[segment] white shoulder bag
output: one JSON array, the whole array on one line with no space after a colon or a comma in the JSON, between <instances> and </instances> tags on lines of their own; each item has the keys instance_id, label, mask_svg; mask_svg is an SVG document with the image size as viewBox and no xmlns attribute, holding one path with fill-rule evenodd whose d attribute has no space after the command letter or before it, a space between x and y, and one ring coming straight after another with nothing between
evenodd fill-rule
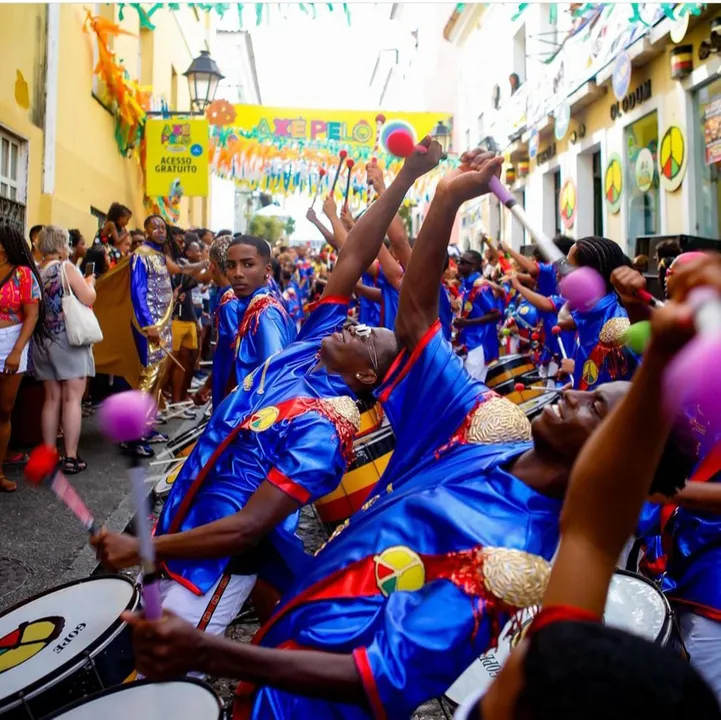
<instances>
[{"instance_id":1,"label":"white shoulder bag","mask_svg":"<svg viewBox=\"0 0 721 720\"><path fill-rule=\"evenodd\" d=\"M65 319L66 332L70 346L87 346L103 341L103 335L97 319L92 309L81 302L73 293L66 275L66 262L61 262L61 276L63 287L62 307Z\"/></svg>"}]
</instances>

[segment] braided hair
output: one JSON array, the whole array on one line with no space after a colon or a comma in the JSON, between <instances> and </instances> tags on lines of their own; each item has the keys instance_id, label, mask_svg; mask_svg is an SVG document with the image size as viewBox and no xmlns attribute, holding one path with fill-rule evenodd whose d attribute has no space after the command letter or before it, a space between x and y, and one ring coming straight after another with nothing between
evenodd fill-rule
<instances>
[{"instance_id":1,"label":"braided hair","mask_svg":"<svg viewBox=\"0 0 721 720\"><path fill-rule=\"evenodd\" d=\"M589 236L575 242L575 261L577 265L590 267L596 270L602 277L606 284L606 292L612 292L612 286L610 280L611 274L616 268L624 266L632 267L631 261L625 254L617 243L605 237Z\"/></svg>"},{"instance_id":2,"label":"braided hair","mask_svg":"<svg viewBox=\"0 0 721 720\"><path fill-rule=\"evenodd\" d=\"M41 295L39 305L38 320L35 327L33 335L36 341L40 342L49 337L49 332L46 326L46 307L44 285L28 243L17 229L6 223L0 223L0 244L6 253L9 264L15 267L28 267L37 280Z\"/></svg>"}]
</instances>

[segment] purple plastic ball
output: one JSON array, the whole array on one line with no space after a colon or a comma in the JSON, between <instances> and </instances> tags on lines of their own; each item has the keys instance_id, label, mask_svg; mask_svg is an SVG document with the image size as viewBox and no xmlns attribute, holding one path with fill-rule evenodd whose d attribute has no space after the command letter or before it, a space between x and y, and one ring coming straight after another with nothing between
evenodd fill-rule
<instances>
[{"instance_id":1,"label":"purple plastic ball","mask_svg":"<svg viewBox=\"0 0 721 720\"><path fill-rule=\"evenodd\" d=\"M131 442L139 440L146 435L151 429L157 413L157 408L154 401L148 394L138 391L126 391L109 397L103 403L98 412L98 422L101 432L109 439L115 443Z\"/></svg>"},{"instance_id":2,"label":"purple plastic ball","mask_svg":"<svg viewBox=\"0 0 721 720\"><path fill-rule=\"evenodd\" d=\"M605 294L605 282L598 272L588 267L580 267L561 279L559 286L560 292L568 301L572 310L591 310Z\"/></svg>"}]
</instances>

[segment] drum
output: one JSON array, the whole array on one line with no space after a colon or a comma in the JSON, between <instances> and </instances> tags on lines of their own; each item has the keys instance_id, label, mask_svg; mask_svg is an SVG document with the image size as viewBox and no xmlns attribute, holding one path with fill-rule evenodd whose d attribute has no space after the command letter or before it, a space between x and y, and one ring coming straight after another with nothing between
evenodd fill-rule
<instances>
[{"instance_id":1,"label":"drum","mask_svg":"<svg viewBox=\"0 0 721 720\"><path fill-rule=\"evenodd\" d=\"M652 582L641 576L624 570L617 570L611 581L604 614L604 624L623 630L661 645L667 645L671 639L672 617L668 601ZM522 611L520 630L511 635L511 621L502 629L497 648L479 657L448 690L445 697L455 705L459 705L480 691L487 688L500 671L511 651L518 643L538 609L534 608Z\"/></svg>"},{"instance_id":2,"label":"drum","mask_svg":"<svg viewBox=\"0 0 721 720\"><path fill-rule=\"evenodd\" d=\"M528 373L538 370L528 355L517 354L505 356L501 358L490 366L487 373L485 384L490 388L495 389L503 383L511 381L518 382L522 376Z\"/></svg>"},{"instance_id":3,"label":"drum","mask_svg":"<svg viewBox=\"0 0 721 720\"><path fill-rule=\"evenodd\" d=\"M163 452L163 457L187 457L192 450L197 440L203 433L207 425L207 421L203 421L198 425L184 432L169 440Z\"/></svg>"},{"instance_id":4,"label":"drum","mask_svg":"<svg viewBox=\"0 0 721 720\"><path fill-rule=\"evenodd\" d=\"M170 494L174 482L181 470L187 456L182 456L170 465L170 470L166 471L162 478L157 483L154 488L154 493L157 499L164 499ZM194 447L194 443L190 448Z\"/></svg>"},{"instance_id":5,"label":"drum","mask_svg":"<svg viewBox=\"0 0 721 720\"><path fill-rule=\"evenodd\" d=\"M355 459L349 467L340 484L333 492L318 500L315 505L319 517L324 523L335 524L348 518L361 507L380 478L388 464L395 446L395 438L391 427L383 427L367 436L356 439L354 445Z\"/></svg>"},{"instance_id":6,"label":"drum","mask_svg":"<svg viewBox=\"0 0 721 720\"><path fill-rule=\"evenodd\" d=\"M123 611L137 609L139 593L131 581L122 577L92 577L87 579L66 584L24 601L0 615L0 716L14 720L40 718L89 694L123 683L135 669L129 628L118 618Z\"/></svg>"},{"instance_id":7,"label":"drum","mask_svg":"<svg viewBox=\"0 0 721 720\"><path fill-rule=\"evenodd\" d=\"M161 683L155 683L145 680L118 687L112 688L85 699L51 716L45 720L128 720L132 718L139 720L206 720L219 720L224 716L221 701L211 688L199 681L190 679Z\"/></svg>"},{"instance_id":8,"label":"drum","mask_svg":"<svg viewBox=\"0 0 721 720\"><path fill-rule=\"evenodd\" d=\"M384 415L381 404L377 402L370 403L360 400L356 402L361 415L360 428L356 434L356 438L365 436L379 429L383 423Z\"/></svg>"},{"instance_id":9,"label":"drum","mask_svg":"<svg viewBox=\"0 0 721 720\"><path fill-rule=\"evenodd\" d=\"M557 402L561 393L537 393L537 391L533 391L533 397L524 400L518 404L530 421L533 421L547 406ZM526 398L530 393L525 391L518 394Z\"/></svg>"}]
</instances>

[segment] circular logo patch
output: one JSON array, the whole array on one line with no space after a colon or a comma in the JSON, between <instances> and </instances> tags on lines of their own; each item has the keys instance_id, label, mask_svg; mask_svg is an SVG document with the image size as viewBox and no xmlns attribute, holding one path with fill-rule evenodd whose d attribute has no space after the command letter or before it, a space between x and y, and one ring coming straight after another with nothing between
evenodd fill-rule
<instances>
[{"instance_id":1,"label":"circular logo patch","mask_svg":"<svg viewBox=\"0 0 721 720\"><path fill-rule=\"evenodd\" d=\"M464 306L464 310L467 314L468 313L473 309L473 306L471 302L466 302Z\"/></svg>"},{"instance_id":2,"label":"circular logo patch","mask_svg":"<svg viewBox=\"0 0 721 720\"><path fill-rule=\"evenodd\" d=\"M521 315L525 315L529 312L529 308L526 306L522 306L519 311Z\"/></svg>"},{"instance_id":3,"label":"circular logo patch","mask_svg":"<svg viewBox=\"0 0 721 720\"><path fill-rule=\"evenodd\" d=\"M190 147L190 154L195 157L199 157L202 154L203 150L201 145L199 144L195 144Z\"/></svg>"},{"instance_id":4,"label":"circular logo patch","mask_svg":"<svg viewBox=\"0 0 721 720\"><path fill-rule=\"evenodd\" d=\"M650 190L653 185L655 170L655 165L653 156L651 152L648 148L642 148L638 154L635 165L635 175L638 188L643 192Z\"/></svg>"},{"instance_id":5,"label":"circular logo patch","mask_svg":"<svg viewBox=\"0 0 721 720\"><path fill-rule=\"evenodd\" d=\"M374 558L375 566L375 576L377 587L385 597L397 591L405 591L410 592L420 589L425 583L425 569L422 561L418 554L405 546L395 546L385 550Z\"/></svg>"},{"instance_id":6,"label":"circular logo patch","mask_svg":"<svg viewBox=\"0 0 721 720\"><path fill-rule=\"evenodd\" d=\"M529 142L529 157L531 160L535 159L538 153L539 145L539 134L537 129L533 128L530 133Z\"/></svg>"},{"instance_id":7,"label":"circular logo patch","mask_svg":"<svg viewBox=\"0 0 721 720\"><path fill-rule=\"evenodd\" d=\"M627 95L630 85L632 70L632 66L630 58L627 53L623 53L617 57L612 76L612 86L614 94L617 100L620 101Z\"/></svg>"},{"instance_id":8,"label":"circular logo patch","mask_svg":"<svg viewBox=\"0 0 721 720\"><path fill-rule=\"evenodd\" d=\"M592 386L596 383L598 379L599 371L598 367L593 360L589 359L584 363L582 376L584 381L588 386Z\"/></svg>"},{"instance_id":9,"label":"circular logo patch","mask_svg":"<svg viewBox=\"0 0 721 720\"><path fill-rule=\"evenodd\" d=\"M563 102L557 109L554 114L554 135L557 141L561 141L567 133L571 117L571 109L569 103Z\"/></svg>"},{"instance_id":10,"label":"circular logo patch","mask_svg":"<svg viewBox=\"0 0 721 720\"><path fill-rule=\"evenodd\" d=\"M619 212L621 204L621 196L623 188L623 180L622 163L620 155L616 154L612 154L609 158L604 179L604 189L606 202L610 213L615 215Z\"/></svg>"},{"instance_id":11,"label":"circular logo patch","mask_svg":"<svg viewBox=\"0 0 721 720\"><path fill-rule=\"evenodd\" d=\"M273 406L269 406L254 413L249 422L249 429L254 432L262 432L273 426L279 415L279 411L277 407Z\"/></svg>"},{"instance_id":12,"label":"circular logo patch","mask_svg":"<svg viewBox=\"0 0 721 720\"><path fill-rule=\"evenodd\" d=\"M577 204L576 199L576 190L575 185L571 179L567 179L561 189L560 205L561 207L561 218L566 229L573 227L575 221Z\"/></svg>"},{"instance_id":13,"label":"circular logo patch","mask_svg":"<svg viewBox=\"0 0 721 720\"><path fill-rule=\"evenodd\" d=\"M11 632L0 638L0 674L13 668L17 667L32 658L44 649L60 635L65 623L64 618L53 616L23 623Z\"/></svg>"},{"instance_id":14,"label":"circular logo patch","mask_svg":"<svg viewBox=\"0 0 721 720\"><path fill-rule=\"evenodd\" d=\"M686 169L685 139L681 129L676 126L670 126L666 131L661 141L659 156L659 171L665 189L670 192L674 191L682 184Z\"/></svg>"}]
</instances>

